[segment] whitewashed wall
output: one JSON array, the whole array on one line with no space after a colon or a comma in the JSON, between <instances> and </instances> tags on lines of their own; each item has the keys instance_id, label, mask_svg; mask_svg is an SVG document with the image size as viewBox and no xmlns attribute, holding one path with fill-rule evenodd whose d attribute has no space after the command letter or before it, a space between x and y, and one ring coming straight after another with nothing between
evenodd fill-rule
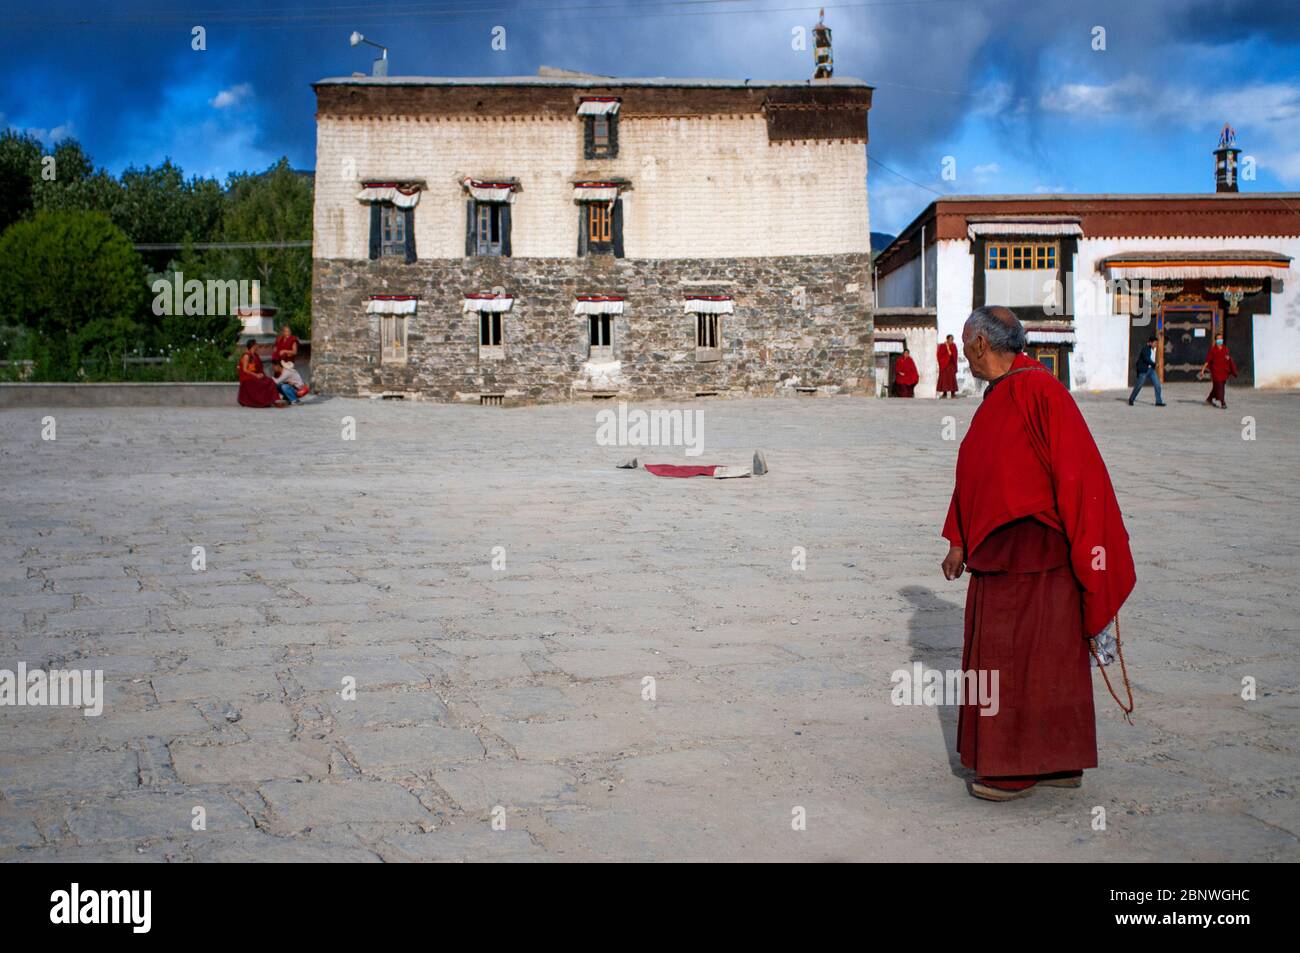
<instances>
[{"instance_id":1,"label":"whitewashed wall","mask_svg":"<svg viewBox=\"0 0 1300 953\"><path fill-rule=\"evenodd\" d=\"M624 245L629 258L713 258L852 253L868 253L870 247L865 148L861 143L833 142L769 143L763 116L620 119L618 159L588 162L582 155L582 127L578 119L341 119L325 117L318 120L315 195L314 254L317 258L366 258L368 253L368 207L355 199L361 180L423 179L429 184L416 209L416 247L419 258L453 258L464 256L466 197L458 182L465 177L518 179L523 184L512 213L512 250L514 257L572 257L576 254L579 216L572 198L573 178L627 178L634 188L624 194Z\"/></svg>"},{"instance_id":2,"label":"whitewashed wall","mask_svg":"<svg viewBox=\"0 0 1300 953\"><path fill-rule=\"evenodd\" d=\"M1084 238L1079 241L1073 293L1076 342L1071 360L1072 386L1094 390L1121 389L1128 386L1129 334L1126 316L1115 314L1113 297L1105 294L1098 282L1097 261L1120 252L1147 251L1202 251L1229 249L1274 251L1300 260L1300 237ZM1253 317L1253 357L1256 387L1300 387L1300 286L1300 270L1294 260L1283 280L1283 292L1273 294L1269 315Z\"/></svg>"}]
</instances>

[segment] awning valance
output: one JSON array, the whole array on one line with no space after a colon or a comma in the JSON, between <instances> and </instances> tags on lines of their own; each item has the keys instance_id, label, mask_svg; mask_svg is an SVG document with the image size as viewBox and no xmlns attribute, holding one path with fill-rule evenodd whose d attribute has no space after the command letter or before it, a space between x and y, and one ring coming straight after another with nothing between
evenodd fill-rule
<instances>
[{"instance_id":1,"label":"awning valance","mask_svg":"<svg viewBox=\"0 0 1300 953\"><path fill-rule=\"evenodd\" d=\"M619 183L613 182L582 182L574 184L574 200L580 202L613 202L618 198L619 190Z\"/></svg>"},{"instance_id":2,"label":"awning valance","mask_svg":"<svg viewBox=\"0 0 1300 953\"><path fill-rule=\"evenodd\" d=\"M416 312L417 300L416 296L373 296L366 301L366 314L412 314Z\"/></svg>"},{"instance_id":3,"label":"awning valance","mask_svg":"<svg viewBox=\"0 0 1300 953\"><path fill-rule=\"evenodd\" d=\"M729 296L687 296L685 303L685 312L690 313L721 314L729 314L734 313L734 306L733 299Z\"/></svg>"},{"instance_id":4,"label":"awning valance","mask_svg":"<svg viewBox=\"0 0 1300 953\"><path fill-rule=\"evenodd\" d=\"M1026 329L1026 339L1029 344L1037 344L1066 343L1072 344L1075 342L1075 335L1073 330L1040 330Z\"/></svg>"},{"instance_id":5,"label":"awning valance","mask_svg":"<svg viewBox=\"0 0 1300 953\"><path fill-rule=\"evenodd\" d=\"M968 237L1009 235L1026 236L1082 236L1083 232L1078 221L1038 219L1022 219L1000 221L968 221Z\"/></svg>"},{"instance_id":6,"label":"awning valance","mask_svg":"<svg viewBox=\"0 0 1300 953\"><path fill-rule=\"evenodd\" d=\"M609 314L613 315L622 314L624 309L624 298L616 296L580 296L574 301L574 315L596 315Z\"/></svg>"},{"instance_id":7,"label":"awning valance","mask_svg":"<svg viewBox=\"0 0 1300 953\"><path fill-rule=\"evenodd\" d=\"M1096 266L1110 278L1142 279L1233 278L1281 278L1288 272L1292 258L1275 252L1243 250L1230 250L1183 252L1171 251L1122 253L1101 259Z\"/></svg>"},{"instance_id":8,"label":"awning valance","mask_svg":"<svg viewBox=\"0 0 1300 953\"><path fill-rule=\"evenodd\" d=\"M904 351L905 345L903 341L881 340L877 339L874 343L874 352L878 354L885 354L896 353L900 354Z\"/></svg>"},{"instance_id":9,"label":"awning valance","mask_svg":"<svg viewBox=\"0 0 1300 953\"><path fill-rule=\"evenodd\" d=\"M467 178L462 184L476 201L488 203L495 202L514 203L516 183L510 182L503 182L483 181Z\"/></svg>"},{"instance_id":10,"label":"awning valance","mask_svg":"<svg viewBox=\"0 0 1300 953\"><path fill-rule=\"evenodd\" d=\"M513 303L513 297L505 295L467 295L464 300L463 307L463 312L476 312L499 313L509 311Z\"/></svg>"},{"instance_id":11,"label":"awning valance","mask_svg":"<svg viewBox=\"0 0 1300 953\"><path fill-rule=\"evenodd\" d=\"M582 116L610 115L618 113L620 106L620 99L613 97L586 97L581 100L576 114Z\"/></svg>"},{"instance_id":12,"label":"awning valance","mask_svg":"<svg viewBox=\"0 0 1300 953\"><path fill-rule=\"evenodd\" d=\"M364 202L383 202L390 203L399 208L411 208L418 204L421 190L419 186L396 183L363 183L363 187L357 195L358 200Z\"/></svg>"}]
</instances>

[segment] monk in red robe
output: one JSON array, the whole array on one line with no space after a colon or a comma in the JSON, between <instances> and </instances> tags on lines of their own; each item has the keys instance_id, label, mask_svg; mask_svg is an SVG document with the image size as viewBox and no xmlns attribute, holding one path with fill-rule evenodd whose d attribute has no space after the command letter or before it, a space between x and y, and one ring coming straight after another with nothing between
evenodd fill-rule
<instances>
[{"instance_id":1,"label":"monk in red robe","mask_svg":"<svg viewBox=\"0 0 1300 953\"><path fill-rule=\"evenodd\" d=\"M939 372L937 388L940 397L956 398L957 380L958 352L952 335L948 334L945 342L938 347L937 356Z\"/></svg>"},{"instance_id":2,"label":"monk in red robe","mask_svg":"<svg viewBox=\"0 0 1300 953\"><path fill-rule=\"evenodd\" d=\"M1079 787L1083 770L1097 765L1089 641L1105 630L1135 585L1135 572L1126 532L1108 472L1089 430L1069 391L1042 365L1023 354L1026 331L1006 307L982 307L973 312L963 331L963 350L974 376L990 382L959 450L955 488L943 533L951 547L941 569L950 581L971 570L965 615L963 672L998 674L996 705L961 704L957 746L962 764L976 773L970 793L989 800L1006 800L1028 794L1034 786Z\"/></svg>"},{"instance_id":3,"label":"monk in red robe","mask_svg":"<svg viewBox=\"0 0 1300 953\"><path fill-rule=\"evenodd\" d=\"M916 366L907 348L905 346L903 352L895 363L895 394L899 397L912 398L914 394L914 389L919 380L919 374Z\"/></svg>"},{"instance_id":4,"label":"monk in red robe","mask_svg":"<svg viewBox=\"0 0 1300 953\"><path fill-rule=\"evenodd\" d=\"M1198 375L1203 377L1208 370L1212 383L1212 389L1205 402L1213 407L1216 399L1222 409L1226 410L1225 385L1229 376L1237 377L1238 369L1223 341L1222 334L1216 336L1215 343L1210 348L1206 361Z\"/></svg>"},{"instance_id":5,"label":"monk in red robe","mask_svg":"<svg viewBox=\"0 0 1300 953\"><path fill-rule=\"evenodd\" d=\"M281 326L280 333L274 343L272 357L273 361L296 361L298 353L299 340L293 335L289 324Z\"/></svg>"},{"instance_id":6,"label":"monk in red robe","mask_svg":"<svg viewBox=\"0 0 1300 953\"><path fill-rule=\"evenodd\" d=\"M282 398L274 381L264 373L262 363L255 351L256 341L250 338L246 343L245 352L240 356L238 372L239 376L238 404L251 407L284 406L285 402Z\"/></svg>"}]
</instances>

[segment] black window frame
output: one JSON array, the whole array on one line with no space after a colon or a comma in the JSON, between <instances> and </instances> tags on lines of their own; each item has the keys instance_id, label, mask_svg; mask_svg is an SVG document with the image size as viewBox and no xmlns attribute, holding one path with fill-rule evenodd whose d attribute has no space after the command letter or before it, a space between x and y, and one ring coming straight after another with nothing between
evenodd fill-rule
<instances>
[{"instance_id":1,"label":"black window frame","mask_svg":"<svg viewBox=\"0 0 1300 953\"><path fill-rule=\"evenodd\" d=\"M471 197L467 201L466 238L466 257L512 257L511 233L512 229L512 205L508 202L481 202ZM495 220L499 235L495 243L489 238L486 242L481 240L480 224L483 219L482 212L487 212L488 221Z\"/></svg>"},{"instance_id":2,"label":"black window frame","mask_svg":"<svg viewBox=\"0 0 1300 953\"><path fill-rule=\"evenodd\" d=\"M374 260L382 258L403 258L408 264L416 261L414 214L414 207L401 208L390 202L372 202L370 208L369 259ZM401 223L402 238L398 239L385 237L386 219Z\"/></svg>"},{"instance_id":3,"label":"black window frame","mask_svg":"<svg viewBox=\"0 0 1300 953\"><path fill-rule=\"evenodd\" d=\"M617 158L619 149L618 121L619 117L618 111L597 116L591 115L582 117L584 121L584 159L610 159ZM603 145L596 143L596 132L597 120L601 120L607 123L608 129L607 141Z\"/></svg>"}]
</instances>

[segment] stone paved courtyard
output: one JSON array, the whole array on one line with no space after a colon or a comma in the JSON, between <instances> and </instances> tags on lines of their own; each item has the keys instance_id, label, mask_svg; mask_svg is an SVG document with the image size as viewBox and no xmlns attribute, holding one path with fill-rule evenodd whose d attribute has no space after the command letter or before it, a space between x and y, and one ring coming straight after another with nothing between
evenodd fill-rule
<instances>
[{"instance_id":1,"label":"stone paved courtyard","mask_svg":"<svg viewBox=\"0 0 1300 953\"><path fill-rule=\"evenodd\" d=\"M1122 618L1138 711L1129 727L1095 676L1101 764L1080 791L1040 790L1024 800L996 806L969 798L952 751L954 710L890 704L891 672L912 663L958 668L966 580L945 582L938 567L957 442L942 440L943 416L952 413L960 436L977 403L848 398L703 402L705 455L598 446L595 403L510 409L330 399L294 410L160 409L56 410L57 440L41 440L41 411L0 412L0 665L103 669L108 697L100 718L65 708L0 707L0 860L1039 860L1299 860L1300 394L1231 390L1228 413L1202 407L1204 386L1168 386L1168 408L1126 407L1120 393L1077 395L1111 467L1138 562L1139 585ZM618 460L747 464L755 446L765 448L773 472L757 480L673 480L613 468ZM356 441L341 440L342 417L356 418ZM1244 415L1256 418L1257 440L1242 440ZM206 548L206 570L191 569L193 546ZM1245 676L1257 680L1257 700L1240 698ZM206 831L190 829L195 806L205 809ZM806 549L806 570L792 569L794 547ZM1093 830L1094 808L1106 809L1106 830ZM806 830L791 829L795 808L806 811ZM643 699L644 677L654 677L655 700Z\"/></svg>"}]
</instances>

